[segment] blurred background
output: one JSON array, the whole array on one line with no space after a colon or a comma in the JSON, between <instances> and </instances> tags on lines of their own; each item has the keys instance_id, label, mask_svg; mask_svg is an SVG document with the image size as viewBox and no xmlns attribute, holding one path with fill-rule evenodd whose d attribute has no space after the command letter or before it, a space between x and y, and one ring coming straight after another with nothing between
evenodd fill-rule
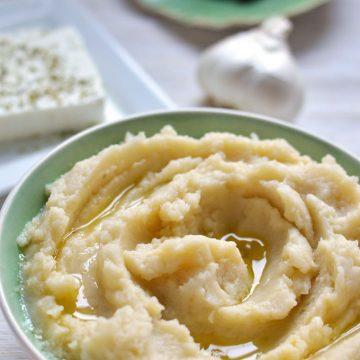
<instances>
[{"instance_id":1,"label":"blurred background","mask_svg":"<svg viewBox=\"0 0 360 360\"><path fill-rule=\"evenodd\" d=\"M289 37L289 45L298 66L304 89L305 100L297 116L291 123L297 126L325 138L360 157L360 23L360 2L356 0L334 0L291 18L293 29ZM199 26L199 24L174 20L174 16L168 17L159 15L157 10L149 9L146 3L152 2L129 0L72 0L84 7L116 40L148 74L174 103L169 102L166 106L181 107L211 106L196 76L200 57L208 47L232 34L246 30L245 27L233 26L223 29L215 29L210 26ZM0 360L26 359L0 313ZM0 28L10 20L0 11ZM120 78L115 80L119 85L126 89L127 83ZM0 171L2 151L6 151L8 145L0 145ZM14 2L18 0L0 0L0 10L2 4ZM142 94L135 91L131 96L141 98ZM1 174L0 182L6 180L6 175ZM5 197L4 193L0 198L0 205ZM286 0L290 3L296 0Z\"/></svg>"},{"instance_id":2,"label":"blurred background","mask_svg":"<svg viewBox=\"0 0 360 360\"><path fill-rule=\"evenodd\" d=\"M305 89L305 99L304 106L294 123L303 128L334 142L360 157L360 73L359 69L360 57L360 2L356 0L334 0L313 10L293 18L294 29L289 38L289 42L299 66ZM239 30L233 29L223 31L203 30L188 26L157 16L152 16L135 5L133 1L121 0L81 0L82 3L94 13L96 17L126 48L131 54L173 100L178 106L203 106L204 96L195 76L200 54L210 45Z\"/></svg>"}]
</instances>

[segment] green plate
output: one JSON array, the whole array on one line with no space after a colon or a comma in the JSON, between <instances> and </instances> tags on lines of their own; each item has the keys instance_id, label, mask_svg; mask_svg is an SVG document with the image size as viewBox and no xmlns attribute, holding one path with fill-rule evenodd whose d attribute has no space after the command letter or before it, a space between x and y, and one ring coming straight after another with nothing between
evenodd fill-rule
<instances>
[{"instance_id":1,"label":"green plate","mask_svg":"<svg viewBox=\"0 0 360 360\"><path fill-rule=\"evenodd\" d=\"M19 250L16 243L16 239L23 229L26 223L39 213L46 201L45 186L67 171L78 161L94 154L109 145L121 142L128 131L135 133L143 131L148 135L156 134L165 124L171 124L179 133L199 137L210 131L225 131L248 136L252 133L256 133L261 138L285 138L301 152L319 160L328 153L332 154L343 167L352 175L360 176L360 163L357 159L340 149L323 140L285 124L250 114L223 110L202 110L187 110L169 111L154 113L132 117L125 121L103 125L85 131L73 137L58 147L27 174L7 198L0 215L0 302L7 319L18 338L32 356L36 359L55 359L43 347L41 341L35 337L31 330L31 324L28 320L25 313L19 290Z\"/></svg>"},{"instance_id":2,"label":"green plate","mask_svg":"<svg viewBox=\"0 0 360 360\"><path fill-rule=\"evenodd\" d=\"M293 16L305 12L331 0L135 0L140 6L148 10L184 23L201 27L216 28L223 28L240 25L250 25L259 23L269 17L276 15L280 15Z\"/></svg>"}]
</instances>

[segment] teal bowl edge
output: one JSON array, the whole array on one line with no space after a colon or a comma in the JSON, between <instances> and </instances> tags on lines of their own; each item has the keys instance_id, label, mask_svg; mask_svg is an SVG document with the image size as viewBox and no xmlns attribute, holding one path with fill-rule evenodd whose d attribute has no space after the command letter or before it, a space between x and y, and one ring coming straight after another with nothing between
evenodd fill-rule
<instances>
[{"instance_id":1,"label":"teal bowl edge","mask_svg":"<svg viewBox=\"0 0 360 360\"><path fill-rule=\"evenodd\" d=\"M203 109L185 109L179 110L154 112L133 116L118 122L100 125L84 131L74 136L60 145L29 171L12 191L6 200L0 214L0 304L7 320L18 339L26 349L29 356L34 359L51 360L56 358L45 350L44 344L32 331L21 296L19 271L20 263L20 252L16 243L16 239L24 229L25 224L40 212L46 202L45 187L71 168L76 162L97 153L102 149L110 145L122 142L127 131L135 134L143 131L149 136L157 132L165 125L172 125L178 133L195 137L199 137L208 131L227 132L248 136L254 133L262 139L284 138L303 154L309 155L318 162L324 155L331 154L343 168L351 175L360 177L360 163L357 158L345 151L318 137L277 120L254 114L225 110Z\"/></svg>"},{"instance_id":2,"label":"teal bowl edge","mask_svg":"<svg viewBox=\"0 0 360 360\"><path fill-rule=\"evenodd\" d=\"M333 0L305 0L294 2L285 0L276 2L270 7L269 2L263 1L258 4L248 4L242 5L240 9L238 4L228 1L223 4L219 1L207 2L201 1L201 4L197 4L191 11L188 8L190 4L179 4L164 1L140 0L134 0L139 7L148 11L181 23L196 27L208 29L219 30L234 27L255 25L260 23L270 17L280 15L290 17L298 15L314 9ZM221 16L224 12L232 15L229 16Z\"/></svg>"}]
</instances>

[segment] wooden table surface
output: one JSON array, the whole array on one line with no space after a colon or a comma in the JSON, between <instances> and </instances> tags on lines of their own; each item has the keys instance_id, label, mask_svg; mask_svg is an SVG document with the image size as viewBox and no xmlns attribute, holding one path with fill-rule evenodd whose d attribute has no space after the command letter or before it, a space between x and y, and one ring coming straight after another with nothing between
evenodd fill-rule
<instances>
[{"instance_id":1,"label":"wooden table surface","mask_svg":"<svg viewBox=\"0 0 360 360\"><path fill-rule=\"evenodd\" d=\"M290 43L301 68L306 88L306 101L304 109L295 123L299 126L325 138L360 156L360 23L359 19L360 5L359 0L338 0L294 19L295 29L290 39ZM169 21L150 16L133 6L130 0L78 0L94 13L95 17L105 26L160 85L179 106L198 106L204 103L203 96L196 82L195 71L199 55L207 46L229 34L227 31L217 32L187 28ZM0 359L9 360L27 358L0 314Z\"/></svg>"}]
</instances>

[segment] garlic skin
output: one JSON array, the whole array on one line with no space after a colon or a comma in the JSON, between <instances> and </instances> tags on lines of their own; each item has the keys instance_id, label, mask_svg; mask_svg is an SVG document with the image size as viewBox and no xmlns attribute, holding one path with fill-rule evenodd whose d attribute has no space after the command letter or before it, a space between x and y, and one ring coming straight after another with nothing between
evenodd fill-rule
<instances>
[{"instance_id":1,"label":"garlic skin","mask_svg":"<svg viewBox=\"0 0 360 360\"><path fill-rule=\"evenodd\" d=\"M246 32L241 32L218 43L206 50L200 60L198 68L198 79L205 93L217 104L266 115L285 120L292 120L298 113L302 107L304 96L302 81L296 64L287 44L287 37L292 28L290 21L283 17L275 17L267 20L259 27Z\"/></svg>"}]
</instances>

